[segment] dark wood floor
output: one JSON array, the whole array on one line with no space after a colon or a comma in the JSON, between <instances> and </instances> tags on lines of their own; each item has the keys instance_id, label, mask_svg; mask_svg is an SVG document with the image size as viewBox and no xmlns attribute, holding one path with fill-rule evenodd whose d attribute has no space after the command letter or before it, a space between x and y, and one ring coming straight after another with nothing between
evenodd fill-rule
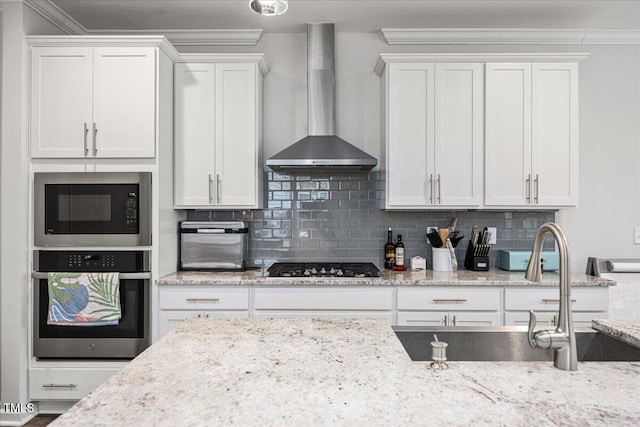
<instances>
[{"instance_id":1,"label":"dark wood floor","mask_svg":"<svg viewBox=\"0 0 640 427\"><path fill-rule=\"evenodd\" d=\"M42 414L35 417L22 427L41 427L46 426L55 420L59 415L57 414Z\"/></svg>"}]
</instances>

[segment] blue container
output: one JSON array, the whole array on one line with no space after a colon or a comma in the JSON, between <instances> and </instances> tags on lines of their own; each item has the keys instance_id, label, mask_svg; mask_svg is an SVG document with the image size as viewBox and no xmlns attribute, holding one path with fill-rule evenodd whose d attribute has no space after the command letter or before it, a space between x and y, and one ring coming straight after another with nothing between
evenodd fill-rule
<instances>
[{"instance_id":1,"label":"blue container","mask_svg":"<svg viewBox=\"0 0 640 427\"><path fill-rule=\"evenodd\" d=\"M526 271L529 260L531 257L531 251L519 250L498 250L497 268L509 271ZM557 271L559 268L559 257L558 252L552 251L543 251L541 257L543 260L543 267L544 271Z\"/></svg>"}]
</instances>

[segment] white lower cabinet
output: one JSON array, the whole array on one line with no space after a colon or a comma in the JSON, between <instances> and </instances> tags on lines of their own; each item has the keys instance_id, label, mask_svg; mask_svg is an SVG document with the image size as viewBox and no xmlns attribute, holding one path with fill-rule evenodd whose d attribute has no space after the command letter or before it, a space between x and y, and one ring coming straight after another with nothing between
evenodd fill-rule
<instances>
[{"instance_id":1,"label":"white lower cabinet","mask_svg":"<svg viewBox=\"0 0 640 427\"><path fill-rule=\"evenodd\" d=\"M500 326L502 322L502 304L500 288L478 287L457 287L399 287L397 295L397 325L402 326Z\"/></svg>"},{"instance_id":2,"label":"white lower cabinet","mask_svg":"<svg viewBox=\"0 0 640 427\"><path fill-rule=\"evenodd\" d=\"M78 368L74 369L64 368L31 368L29 371L29 398L34 401L43 400L79 400L91 392L99 385L119 370L119 368Z\"/></svg>"},{"instance_id":3,"label":"white lower cabinet","mask_svg":"<svg viewBox=\"0 0 640 427\"><path fill-rule=\"evenodd\" d=\"M204 318L249 318L249 287L215 286L202 285L186 286L160 286L159 306L160 310L158 319L160 327L160 337L165 335L181 323L184 319L197 317Z\"/></svg>"},{"instance_id":4,"label":"white lower cabinet","mask_svg":"<svg viewBox=\"0 0 640 427\"><path fill-rule=\"evenodd\" d=\"M385 318L391 325L393 317L393 287L347 287L341 288L312 286L314 287L305 287L256 288L254 296L254 317L307 317L330 318Z\"/></svg>"},{"instance_id":5,"label":"white lower cabinet","mask_svg":"<svg viewBox=\"0 0 640 427\"><path fill-rule=\"evenodd\" d=\"M535 288L528 287L524 288L509 288L505 290L505 326L526 326L529 322L529 310L533 310L536 315L538 326L557 326L559 307L559 290L555 287L541 287ZM576 327L591 327L592 319L608 317L608 307L609 293L607 287L590 287L586 288L571 288L572 317Z\"/></svg>"}]
</instances>

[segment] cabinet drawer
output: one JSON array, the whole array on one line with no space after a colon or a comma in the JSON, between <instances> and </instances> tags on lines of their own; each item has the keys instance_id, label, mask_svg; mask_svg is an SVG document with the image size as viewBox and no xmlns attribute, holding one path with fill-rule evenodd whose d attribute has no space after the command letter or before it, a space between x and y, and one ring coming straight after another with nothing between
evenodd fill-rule
<instances>
[{"instance_id":1,"label":"cabinet drawer","mask_svg":"<svg viewBox=\"0 0 640 427\"><path fill-rule=\"evenodd\" d=\"M302 288L297 287L293 288L255 288L255 310L262 310L388 310L392 310L392 287L365 288L353 287L346 288L324 287L310 287Z\"/></svg>"},{"instance_id":2,"label":"cabinet drawer","mask_svg":"<svg viewBox=\"0 0 640 427\"><path fill-rule=\"evenodd\" d=\"M30 400L79 400L85 396L119 370L107 368L99 369L80 369L36 368L29 370L29 396Z\"/></svg>"},{"instance_id":3,"label":"cabinet drawer","mask_svg":"<svg viewBox=\"0 0 640 427\"><path fill-rule=\"evenodd\" d=\"M201 286L187 288L181 287L160 287L160 310L247 310L249 306L249 288Z\"/></svg>"},{"instance_id":4,"label":"cabinet drawer","mask_svg":"<svg viewBox=\"0 0 640 427\"><path fill-rule=\"evenodd\" d=\"M500 310L501 306L500 289L496 288L446 287L432 287L428 288L420 287L398 287L397 306L398 310L453 310L457 311L464 310Z\"/></svg>"},{"instance_id":5,"label":"cabinet drawer","mask_svg":"<svg viewBox=\"0 0 640 427\"><path fill-rule=\"evenodd\" d=\"M559 311L559 292L558 288L546 288L529 288L505 289L505 310L510 310ZM592 288L577 288L571 289L572 311L607 311L609 295L607 287L594 287Z\"/></svg>"}]
</instances>

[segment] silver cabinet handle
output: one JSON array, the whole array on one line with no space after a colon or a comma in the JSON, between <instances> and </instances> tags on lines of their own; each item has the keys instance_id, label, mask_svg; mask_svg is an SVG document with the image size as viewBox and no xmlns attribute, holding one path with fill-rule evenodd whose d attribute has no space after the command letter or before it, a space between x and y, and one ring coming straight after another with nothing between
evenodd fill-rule
<instances>
[{"instance_id":1,"label":"silver cabinet handle","mask_svg":"<svg viewBox=\"0 0 640 427\"><path fill-rule=\"evenodd\" d=\"M467 301L467 300L462 298L460 299L433 299L432 301L435 303L462 303Z\"/></svg>"},{"instance_id":2,"label":"silver cabinet handle","mask_svg":"<svg viewBox=\"0 0 640 427\"><path fill-rule=\"evenodd\" d=\"M433 204L434 202L434 189L433 174L430 174L429 177L430 195L429 200L429 204Z\"/></svg>"},{"instance_id":3,"label":"silver cabinet handle","mask_svg":"<svg viewBox=\"0 0 640 427\"><path fill-rule=\"evenodd\" d=\"M561 300L557 299L541 299L541 302L545 304L559 304ZM574 303L577 301L575 299L571 299L571 302Z\"/></svg>"},{"instance_id":4,"label":"silver cabinet handle","mask_svg":"<svg viewBox=\"0 0 640 427\"><path fill-rule=\"evenodd\" d=\"M438 196L437 201L438 199L438 204L441 204L441 176L439 173L437 176L438 192Z\"/></svg>"},{"instance_id":5,"label":"silver cabinet handle","mask_svg":"<svg viewBox=\"0 0 640 427\"><path fill-rule=\"evenodd\" d=\"M534 195L534 199L536 206L539 202L539 176L537 173L536 176L534 183L535 191Z\"/></svg>"},{"instance_id":6,"label":"silver cabinet handle","mask_svg":"<svg viewBox=\"0 0 640 427\"><path fill-rule=\"evenodd\" d=\"M448 326L448 315L445 315L443 320L444 324L444 326Z\"/></svg>"},{"instance_id":7,"label":"silver cabinet handle","mask_svg":"<svg viewBox=\"0 0 640 427\"><path fill-rule=\"evenodd\" d=\"M454 314L453 319L453 326L456 326L456 317Z\"/></svg>"},{"instance_id":8,"label":"silver cabinet handle","mask_svg":"<svg viewBox=\"0 0 640 427\"><path fill-rule=\"evenodd\" d=\"M210 174L208 175L209 191L209 204L213 204L213 184L212 175Z\"/></svg>"},{"instance_id":9,"label":"silver cabinet handle","mask_svg":"<svg viewBox=\"0 0 640 427\"><path fill-rule=\"evenodd\" d=\"M220 298L186 298L186 301L189 302L216 302L220 301Z\"/></svg>"},{"instance_id":10,"label":"silver cabinet handle","mask_svg":"<svg viewBox=\"0 0 640 427\"><path fill-rule=\"evenodd\" d=\"M84 132L84 156L87 156L89 151L87 143L87 139L89 130L88 127L87 122L84 122L83 130Z\"/></svg>"},{"instance_id":11,"label":"silver cabinet handle","mask_svg":"<svg viewBox=\"0 0 640 427\"><path fill-rule=\"evenodd\" d=\"M526 180L526 204L531 204L531 174L528 174L528 176Z\"/></svg>"},{"instance_id":12,"label":"silver cabinet handle","mask_svg":"<svg viewBox=\"0 0 640 427\"><path fill-rule=\"evenodd\" d=\"M45 384L41 387L46 388L63 388L72 389L77 387L77 385L75 384Z\"/></svg>"},{"instance_id":13,"label":"silver cabinet handle","mask_svg":"<svg viewBox=\"0 0 640 427\"><path fill-rule=\"evenodd\" d=\"M98 149L97 142L97 134L98 130L96 124L97 123L92 123L93 135L93 146L94 156L98 155L97 154Z\"/></svg>"},{"instance_id":14,"label":"silver cabinet handle","mask_svg":"<svg viewBox=\"0 0 640 427\"><path fill-rule=\"evenodd\" d=\"M221 182L219 174L216 174L216 196L217 204L220 204L221 202L221 189L220 184Z\"/></svg>"}]
</instances>

